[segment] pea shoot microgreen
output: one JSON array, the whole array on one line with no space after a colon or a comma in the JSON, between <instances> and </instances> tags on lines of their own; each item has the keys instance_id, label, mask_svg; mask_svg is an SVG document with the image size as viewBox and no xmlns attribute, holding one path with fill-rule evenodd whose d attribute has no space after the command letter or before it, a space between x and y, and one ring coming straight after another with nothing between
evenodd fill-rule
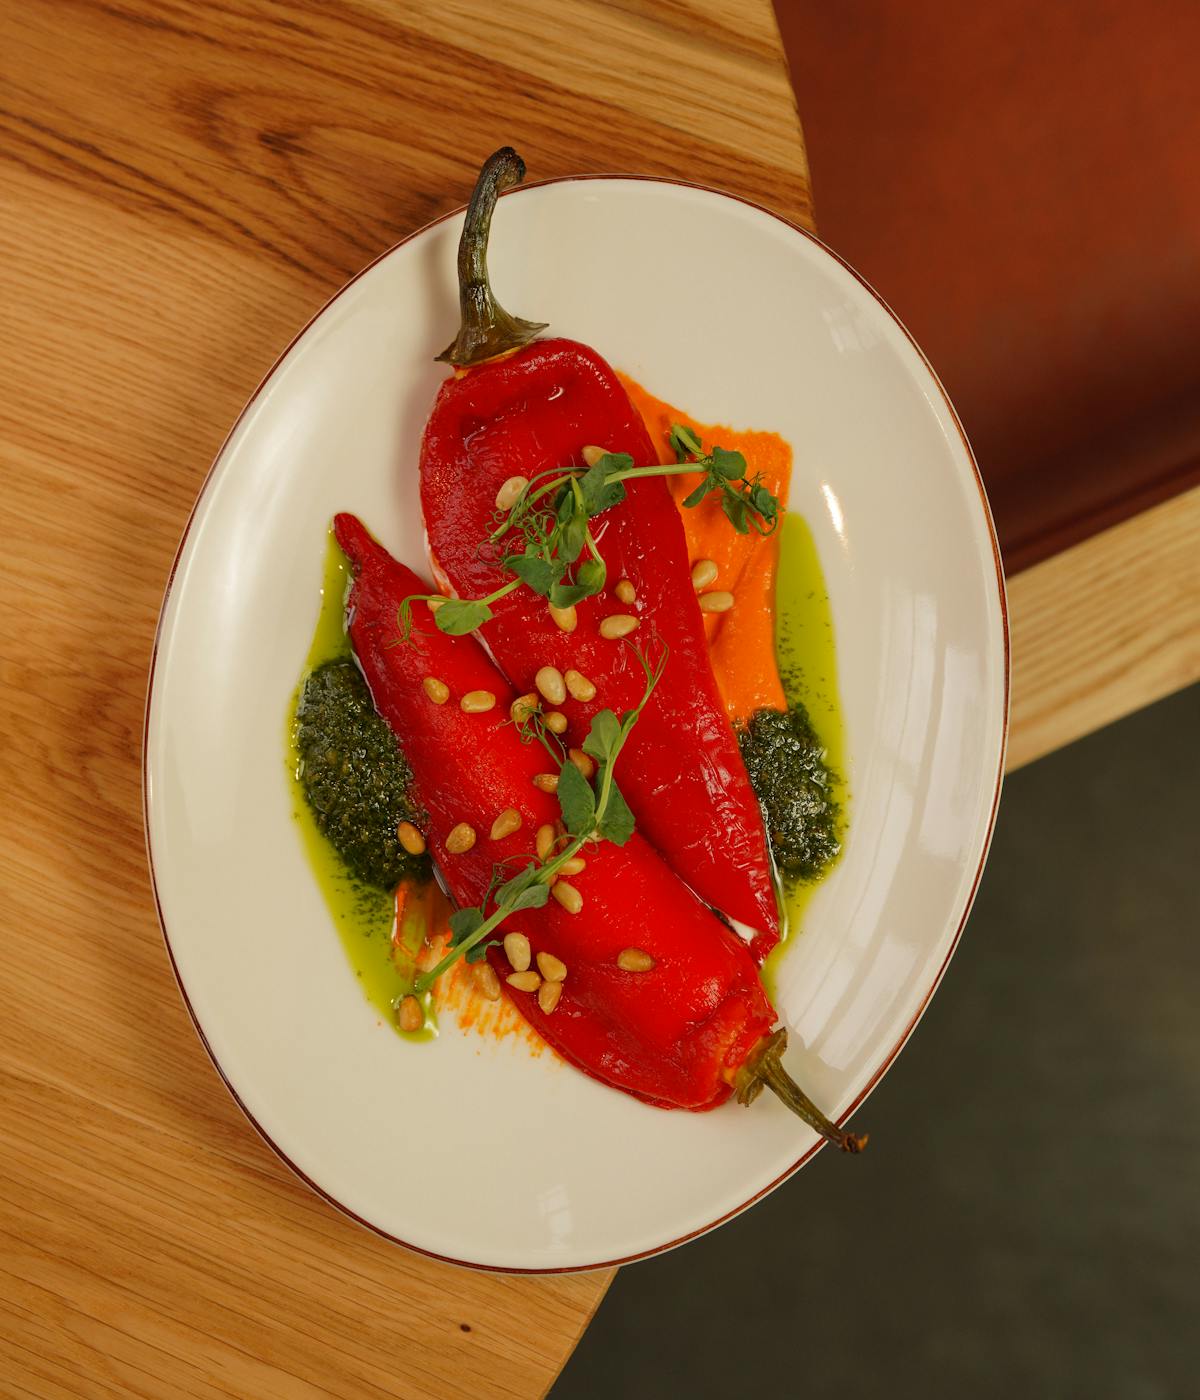
<instances>
[{"instance_id":1,"label":"pea shoot microgreen","mask_svg":"<svg viewBox=\"0 0 1200 1400\"><path fill-rule=\"evenodd\" d=\"M566 748L559 736L548 727L544 713L540 705L525 710L512 720L523 743L540 742L557 768L561 768L567 756Z\"/></svg>"},{"instance_id":2,"label":"pea shoot microgreen","mask_svg":"<svg viewBox=\"0 0 1200 1400\"><path fill-rule=\"evenodd\" d=\"M628 453L605 453L585 468L546 470L533 478L508 509L495 511L492 531L482 546L495 550L503 548L502 566L512 577L492 593L478 599L443 599L438 595L413 595L402 602L399 617L401 640L409 639L414 602L436 603L434 618L439 631L460 636L480 628L493 617L491 606L523 584L557 608L568 608L603 590L607 572L590 521L626 500L626 481L702 472L701 482L684 498L683 507L691 509L713 493L719 493L723 512L737 533L771 534L779 522L779 500L763 485L761 473L748 477L744 455L715 445L707 450L693 429L676 423L668 437L677 462L637 468Z\"/></svg>"},{"instance_id":3,"label":"pea shoot microgreen","mask_svg":"<svg viewBox=\"0 0 1200 1400\"><path fill-rule=\"evenodd\" d=\"M762 483L762 473L747 478L745 456L715 445L706 455L700 440L692 430L676 423L670 431L669 440L678 462L691 470L702 469L705 473L704 479L683 501L684 508L692 508L714 491L720 491L722 510L738 534L748 534L752 528L761 535L771 534L778 524L779 504L777 499Z\"/></svg>"},{"instance_id":4,"label":"pea shoot microgreen","mask_svg":"<svg viewBox=\"0 0 1200 1400\"><path fill-rule=\"evenodd\" d=\"M459 909L450 918L450 943L439 963L417 978L413 991L420 997L461 957L474 964L500 941L490 937L508 916L525 909L544 907L550 897L550 881L583 847L604 840L623 846L634 833L634 818L616 783L613 772L626 741L663 674L667 658L666 646L660 646L653 659L630 644L647 677L639 704L619 717L608 708L595 715L582 748L597 762L596 772L590 782L568 756L559 764L557 796L565 835L556 841L556 849L545 861L533 857L495 865L490 885L479 906Z\"/></svg>"}]
</instances>

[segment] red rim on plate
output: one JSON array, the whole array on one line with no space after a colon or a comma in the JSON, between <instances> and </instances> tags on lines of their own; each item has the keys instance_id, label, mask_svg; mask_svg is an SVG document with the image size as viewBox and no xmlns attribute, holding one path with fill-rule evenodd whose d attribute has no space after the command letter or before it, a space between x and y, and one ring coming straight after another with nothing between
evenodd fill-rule
<instances>
[{"instance_id":1,"label":"red rim on plate","mask_svg":"<svg viewBox=\"0 0 1200 1400\"><path fill-rule=\"evenodd\" d=\"M190 512L165 585L150 662L143 732L142 771L143 821L149 871L157 915L174 976L197 1035L231 1097L262 1139L295 1175L333 1207L373 1233L411 1251L450 1264L493 1273L546 1275L586 1272L617 1267L665 1252L711 1231L746 1210L790 1178L826 1145L821 1138L781 1174L734 1208L687 1234L634 1254L588 1264L541 1268L505 1267L462 1260L414 1245L356 1214L307 1175L282 1150L242 1101L214 1052L195 1013L177 965L159 895L149 831L148 736L154 680L163 625L176 574L199 506L231 438L290 352L326 310L378 264L419 235L464 213L465 204L425 224L382 252L341 287L296 333L255 388L215 454ZM982 478L962 424L936 372L905 325L866 279L812 232L756 202L700 183L649 176L594 173L529 182L500 196L515 199L527 190L597 180L637 181L696 190L755 209L815 244L867 291L897 326L925 366L957 431L971 467L992 549L1003 636L1003 712L1000 749L991 810L976 872L948 950L919 1007L879 1068L837 1121L842 1125L856 1112L894 1062L924 1014L956 950L976 896L991 843L1001 791L1008 738L1011 664L1007 599L1000 550Z\"/></svg>"}]
</instances>

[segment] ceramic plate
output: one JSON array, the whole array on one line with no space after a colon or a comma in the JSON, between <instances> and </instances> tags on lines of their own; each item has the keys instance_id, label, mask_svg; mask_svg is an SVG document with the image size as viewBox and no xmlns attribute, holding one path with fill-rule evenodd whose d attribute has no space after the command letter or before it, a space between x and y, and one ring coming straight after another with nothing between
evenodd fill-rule
<instances>
[{"instance_id":1,"label":"ceramic plate","mask_svg":"<svg viewBox=\"0 0 1200 1400\"><path fill-rule=\"evenodd\" d=\"M401 560L426 567L416 476L419 434L445 369L432 361L456 327L455 256L460 214L413 234L345 287L293 343L241 415L200 493L163 606L147 715L145 793L151 862L164 933L187 1003L218 1070L263 1136L321 1194L368 1226L409 1246L453 1261L506 1270L579 1270L661 1251L725 1220L791 1175L818 1147L815 1135L770 1098L697 1116L649 1109L512 1039L491 1042L444 1019L441 1037L429 1046L403 1043L364 1000L301 848L284 767L285 714L316 622L326 526L336 510L355 511ZM804 514L816 537L835 622L853 809L845 852L782 962L775 1004L792 1033L788 1068L835 1118L857 1106L899 1052L947 966L978 883L998 799L1006 730L1007 642L1002 576L984 493L955 414L920 351L876 296L815 239L766 211L712 191L661 181L602 178L533 185L503 197L492 238L493 283L503 304L593 346L656 394L710 421L782 432L797 453L789 508Z\"/></svg>"}]
</instances>

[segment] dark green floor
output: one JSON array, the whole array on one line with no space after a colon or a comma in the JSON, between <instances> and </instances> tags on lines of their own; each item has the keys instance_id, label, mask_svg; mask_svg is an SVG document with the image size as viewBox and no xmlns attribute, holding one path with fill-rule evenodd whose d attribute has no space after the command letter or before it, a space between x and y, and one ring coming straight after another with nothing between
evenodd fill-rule
<instances>
[{"instance_id":1,"label":"dark green floor","mask_svg":"<svg viewBox=\"0 0 1200 1400\"><path fill-rule=\"evenodd\" d=\"M1006 784L995 841L974 914L940 992L903 1055L858 1117L873 1137L868 1154L853 1160L827 1153L740 1219L678 1251L623 1269L552 1393L552 1400L773 1397L1010 1400L1045 1397L1138 1400L1200 1395L1200 686L1159 704L1016 774Z\"/></svg>"}]
</instances>

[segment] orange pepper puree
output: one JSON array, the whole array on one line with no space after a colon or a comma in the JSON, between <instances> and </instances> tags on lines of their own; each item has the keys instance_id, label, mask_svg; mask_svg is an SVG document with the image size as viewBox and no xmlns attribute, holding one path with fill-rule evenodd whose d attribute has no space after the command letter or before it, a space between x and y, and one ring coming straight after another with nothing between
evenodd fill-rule
<instances>
[{"instance_id":1,"label":"orange pepper puree","mask_svg":"<svg viewBox=\"0 0 1200 1400\"><path fill-rule=\"evenodd\" d=\"M433 880L421 884L401 883L396 892L396 939L392 953L399 969L410 978L436 965L444 953L449 939L449 917L453 906ZM520 1015L507 997L493 1002L484 997L475 983L472 968L460 959L438 981L434 998L438 1009L453 1009L457 1026L498 1040L510 1036L525 1042L535 1059L547 1051L547 1044ZM406 929L419 936L404 937Z\"/></svg>"},{"instance_id":2,"label":"orange pepper puree","mask_svg":"<svg viewBox=\"0 0 1200 1400\"><path fill-rule=\"evenodd\" d=\"M704 614L713 668L729 719L746 719L758 708L788 708L776 661L775 642L775 590L780 537L736 534L723 512L716 492L695 507L683 511L681 502L700 481L698 472L666 478L681 513L691 560L712 559L719 568L716 580L706 591L730 591L734 597L734 607L723 613ZM736 431L725 425L703 424L684 411L655 397L626 375L619 377L642 415L663 463L676 460L669 444L670 427L678 422L694 430L706 447L716 444L744 455L750 476L761 472L764 485L782 501L786 500L792 465L792 448L779 434L762 431Z\"/></svg>"}]
</instances>

